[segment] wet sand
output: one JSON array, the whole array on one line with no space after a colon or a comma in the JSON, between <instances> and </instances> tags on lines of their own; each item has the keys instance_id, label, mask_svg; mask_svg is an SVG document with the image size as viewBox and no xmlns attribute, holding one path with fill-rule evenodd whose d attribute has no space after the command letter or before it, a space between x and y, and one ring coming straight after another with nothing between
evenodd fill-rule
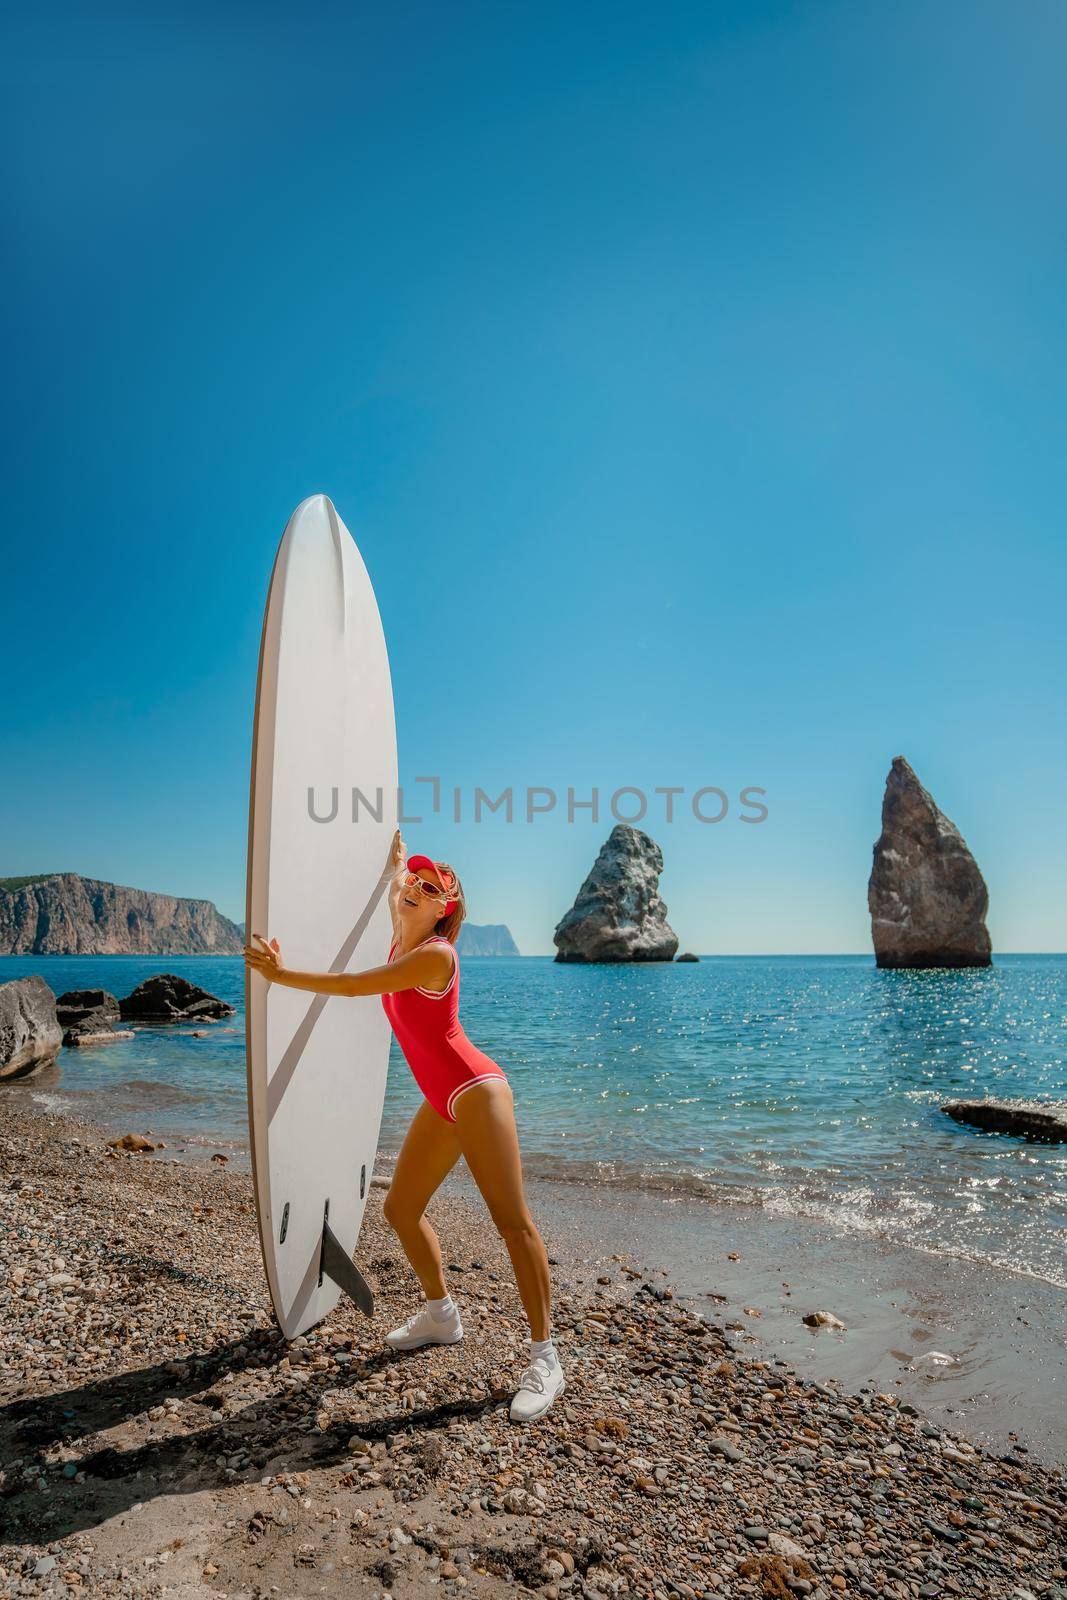
<instances>
[{"instance_id":1,"label":"wet sand","mask_svg":"<svg viewBox=\"0 0 1067 1600\"><path fill-rule=\"evenodd\" d=\"M755 1272L756 1238L715 1232L703 1217L698 1292L709 1264L727 1304L691 1305L668 1252L690 1224L634 1200L531 1182L529 1193L555 1263L554 1329L569 1388L546 1416L528 1427L510 1424L507 1406L523 1364L525 1324L503 1248L466 1182L454 1175L431 1205L467 1333L462 1344L398 1356L382 1347L382 1334L412 1310L418 1290L372 1190L358 1256L377 1297L371 1320L344 1303L306 1339L287 1346L274 1327L263 1281L249 1175L227 1164L114 1154L93 1125L8 1107L0 1140L0 1594L187 1595L502 1595L669 1596L883 1594L897 1600L946 1594L1060 1597L1067 1577L1059 1560L1067 1496L1062 1475L1019 1448L977 1449L916 1409L895 1383L851 1394L810 1370L813 1361L843 1364L854 1332L871 1333L858 1308L847 1335L811 1335L801 1373L767 1352L772 1327L803 1340L770 1291L789 1244L784 1232ZM733 1314L735 1291L751 1311Z\"/></svg>"},{"instance_id":2,"label":"wet sand","mask_svg":"<svg viewBox=\"0 0 1067 1600\"><path fill-rule=\"evenodd\" d=\"M530 1199L570 1233L575 1251L591 1263L604 1260L620 1240L667 1272L676 1297L725 1325L741 1351L785 1358L810 1380L835 1380L854 1392L866 1384L893 1391L946 1427L976 1442L1001 1451L1021 1442L1035 1459L1062 1465L1067 1458L1067 1291L1029 1276L994 1272L981 1264L894 1245L874 1236L858 1236L804 1217L779 1217L760 1209L700 1202L579 1185L532 1180L527 1186ZM845 1334L807 1328L801 1318L825 1308L847 1325Z\"/></svg>"}]
</instances>

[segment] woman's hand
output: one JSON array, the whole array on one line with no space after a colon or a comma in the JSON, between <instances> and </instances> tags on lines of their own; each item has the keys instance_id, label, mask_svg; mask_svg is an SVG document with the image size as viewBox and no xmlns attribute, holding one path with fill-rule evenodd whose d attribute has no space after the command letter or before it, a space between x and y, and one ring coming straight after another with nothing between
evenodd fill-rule
<instances>
[{"instance_id":1,"label":"woman's hand","mask_svg":"<svg viewBox=\"0 0 1067 1600\"><path fill-rule=\"evenodd\" d=\"M278 974L284 970L280 948L277 939L268 940L254 933L252 937L262 948L247 945L244 950L246 965L251 969L260 973L269 982L276 981Z\"/></svg>"},{"instance_id":2,"label":"woman's hand","mask_svg":"<svg viewBox=\"0 0 1067 1600\"><path fill-rule=\"evenodd\" d=\"M389 870L390 875L389 886L389 896L391 901L396 901L399 897L406 866L407 856L407 849L402 838L400 830L398 827L394 834L391 850Z\"/></svg>"}]
</instances>

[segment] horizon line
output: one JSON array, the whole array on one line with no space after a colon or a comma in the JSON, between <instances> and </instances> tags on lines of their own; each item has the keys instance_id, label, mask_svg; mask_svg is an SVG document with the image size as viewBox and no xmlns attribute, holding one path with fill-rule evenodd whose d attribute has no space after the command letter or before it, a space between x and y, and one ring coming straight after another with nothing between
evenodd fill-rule
<instances>
[{"instance_id":1,"label":"horizon line","mask_svg":"<svg viewBox=\"0 0 1067 1600\"><path fill-rule=\"evenodd\" d=\"M148 951L144 952L98 952L0 953L0 960L13 959L53 960L142 959L153 956L186 959L241 959L235 952L203 951L172 952ZM838 951L804 952L777 951L773 952L693 952L701 960L732 959L834 959L846 957L876 961L872 952ZM558 964L569 966L664 966L677 964L690 965L672 957L661 961L631 960L609 961L566 961ZM989 965L995 965L996 956L1045 955L1067 956L1066 950L1002 950L994 953ZM926 967L890 967L877 969L888 971L952 971L985 970L974 966L930 966ZM554 959L550 952L516 953L503 956L471 956L471 959Z\"/></svg>"}]
</instances>

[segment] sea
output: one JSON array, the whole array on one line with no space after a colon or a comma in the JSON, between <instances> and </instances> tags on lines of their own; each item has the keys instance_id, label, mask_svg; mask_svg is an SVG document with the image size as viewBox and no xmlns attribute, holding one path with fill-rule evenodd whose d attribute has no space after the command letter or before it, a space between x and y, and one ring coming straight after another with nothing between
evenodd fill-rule
<instances>
[{"instance_id":1,"label":"sea","mask_svg":"<svg viewBox=\"0 0 1067 1600\"><path fill-rule=\"evenodd\" d=\"M501 1063L513 1086L526 1174L626 1193L645 1190L717 1208L754 1207L779 1218L809 1218L843 1232L1067 1286L1067 1149L963 1128L940 1110L945 1100L989 1096L1059 1099L1067 1092L1067 955L1001 955L988 970L883 972L862 956L706 957L696 963L608 966L557 964L549 957L467 957L461 971L461 1020L471 1040ZM139 1027L132 1039L103 1048L61 1051L56 1066L1 1093L43 1108L82 1115L114 1131L153 1132L180 1158L217 1150L247 1165L243 962L239 957L0 957L0 983L36 972L56 991L102 987L121 997L154 972L174 971L236 1006L236 1013L197 1038L191 1025ZM396 1153L421 1096L394 1043L381 1139L382 1154Z\"/></svg>"}]
</instances>

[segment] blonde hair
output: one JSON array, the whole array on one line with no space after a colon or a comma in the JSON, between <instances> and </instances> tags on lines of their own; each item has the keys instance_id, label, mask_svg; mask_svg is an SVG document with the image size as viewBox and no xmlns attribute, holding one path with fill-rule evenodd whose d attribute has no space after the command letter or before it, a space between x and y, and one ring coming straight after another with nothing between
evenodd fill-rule
<instances>
[{"instance_id":1,"label":"blonde hair","mask_svg":"<svg viewBox=\"0 0 1067 1600\"><path fill-rule=\"evenodd\" d=\"M454 910L436 921L434 928L434 933L446 937L451 943L455 944L461 926L466 916L465 896L458 875L448 862L441 862L439 866L451 875L451 882L447 885L448 897L458 902Z\"/></svg>"}]
</instances>

